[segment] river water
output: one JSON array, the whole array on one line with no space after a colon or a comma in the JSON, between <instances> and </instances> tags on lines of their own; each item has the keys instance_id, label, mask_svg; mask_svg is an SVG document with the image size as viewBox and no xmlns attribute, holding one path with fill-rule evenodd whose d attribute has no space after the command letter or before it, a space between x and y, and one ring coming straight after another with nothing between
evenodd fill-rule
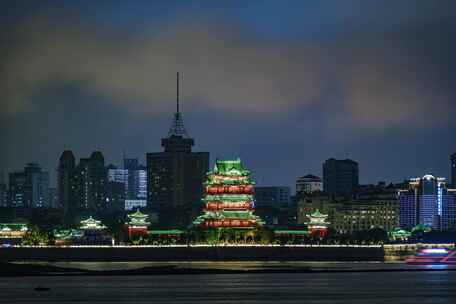
<instances>
[{"instance_id":1,"label":"river water","mask_svg":"<svg viewBox=\"0 0 456 304\"><path fill-rule=\"evenodd\" d=\"M313 269L339 269L345 264L345 268L360 269L382 269L386 271L374 272L332 272L310 273L266 273L171 275L78 276L20 277L0 277L0 303L72 303L84 301L90 303L243 303L364 303L456 303L456 271L431 268L420 271L396 271L404 266L400 264L369 263L313 263ZM33 289L39 285L50 288L50 290L38 292ZM246 263L244 267L252 267L252 263ZM228 268L233 269L233 265L227 265ZM236 267L243 267L239 262ZM387 270L397 270L392 272Z\"/></svg>"}]
</instances>

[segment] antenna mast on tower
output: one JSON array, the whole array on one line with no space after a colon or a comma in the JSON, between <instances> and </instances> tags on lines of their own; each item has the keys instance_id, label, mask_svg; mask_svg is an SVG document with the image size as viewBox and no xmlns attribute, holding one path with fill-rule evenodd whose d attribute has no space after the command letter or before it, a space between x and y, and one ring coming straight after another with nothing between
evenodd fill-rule
<instances>
[{"instance_id":1,"label":"antenna mast on tower","mask_svg":"<svg viewBox=\"0 0 456 304\"><path fill-rule=\"evenodd\" d=\"M177 73L176 78L176 113L174 114L174 118L170 129L168 133L168 136L172 136L189 137L185 129L183 121L182 114L180 113L179 102L179 80L180 76L178 71Z\"/></svg>"},{"instance_id":2,"label":"antenna mast on tower","mask_svg":"<svg viewBox=\"0 0 456 304\"><path fill-rule=\"evenodd\" d=\"M176 87L177 85L176 90L176 113L179 113L179 72L177 72L176 78L177 76Z\"/></svg>"}]
</instances>

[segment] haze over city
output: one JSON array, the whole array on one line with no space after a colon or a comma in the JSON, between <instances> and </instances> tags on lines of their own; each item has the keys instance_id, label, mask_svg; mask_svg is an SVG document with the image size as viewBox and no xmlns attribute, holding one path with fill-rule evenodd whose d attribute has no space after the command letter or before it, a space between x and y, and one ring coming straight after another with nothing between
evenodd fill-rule
<instances>
[{"instance_id":1,"label":"haze over city","mask_svg":"<svg viewBox=\"0 0 456 304\"><path fill-rule=\"evenodd\" d=\"M0 170L5 173L21 169L27 161L35 161L54 174L59 156L64 149L72 149L77 157L86 157L94 150L102 151L108 163L120 164L123 150L130 157L138 157L144 162L146 152L161 151L160 139L166 136L175 108L175 72L182 72L181 95L183 118L188 132L195 140L195 151L210 151L212 163L216 158L242 158L261 185L293 185L297 177L310 173L321 175L321 166L326 158L351 158L360 164L360 182L397 181L429 173L449 177L449 155L456 151L455 130L455 34L454 3L450 1L403 1L386 5L363 1L335 1L312 3L297 1L289 5L271 1L256 3L233 1L222 4L209 1L169 1L157 4L146 1L57 2L53 1L10 1L2 5L3 30L1 34L0 111Z\"/></svg>"}]
</instances>

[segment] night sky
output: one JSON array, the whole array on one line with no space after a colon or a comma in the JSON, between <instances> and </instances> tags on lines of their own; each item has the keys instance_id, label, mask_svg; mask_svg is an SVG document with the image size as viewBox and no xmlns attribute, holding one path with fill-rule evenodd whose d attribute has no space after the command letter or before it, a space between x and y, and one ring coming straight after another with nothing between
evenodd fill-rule
<instances>
[{"instance_id":1,"label":"night sky","mask_svg":"<svg viewBox=\"0 0 456 304\"><path fill-rule=\"evenodd\" d=\"M175 72L182 72L181 95L183 117L188 133L196 140L195 151L209 151L212 159L241 157L260 185L294 185L295 178L309 173L321 175L322 162L328 158L352 158L360 163L360 182L397 181L430 173L445 177L449 176L449 154L456 152L456 1L349 1L223 1L163 1L61 1L12 1L1 1L0 64L0 171L21 170L26 162L35 161L51 172L54 180L58 158L64 149L72 149L77 158L87 157L95 148L103 152L108 163L120 164L123 149L128 157L138 157L144 162L146 152L161 151L160 139L167 135L175 107Z\"/></svg>"}]
</instances>

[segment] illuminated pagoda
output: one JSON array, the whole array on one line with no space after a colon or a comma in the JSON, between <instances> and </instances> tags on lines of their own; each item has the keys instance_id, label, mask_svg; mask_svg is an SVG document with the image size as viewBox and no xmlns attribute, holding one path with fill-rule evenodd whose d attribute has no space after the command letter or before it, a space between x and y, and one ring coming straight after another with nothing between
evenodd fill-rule
<instances>
[{"instance_id":1,"label":"illuminated pagoda","mask_svg":"<svg viewBox=\"0 0 456 304\"><path fill-rule=\"evenodd\" d=\"M148 231L148 226L151 224L147 221L148 215L146 214L141 213L138 208L135 212L127 215L128 219L129 219L126 224L129 238L134 234L145 235L147 235Z\"/></svg>"},{"instance_id":2,"label":"illuminated pagoda","mask_svg":"<svg viewBox=\"0 0 456 304\"><path fill-rule=\"evenodd\" d=\"M97 220L90 216L89 218L80 222L80 229L84 235L80 238L75 239L75 244L92 245L103 245L111 244L112 240L111 236L107 234L107 227L100 222L102 221Z\"/></svg>"},{"instance_id":3,"label":"illuminated pagoda","mask_svg":"<svg viewBox=\"0 0 456 304\"><path fill-rule=\"evenodd\" d=\"M409 239L411 237L412 233L404 229L399 228L395 228L389 232L389 236L391 240L395 241L399 240L401 241L405 241Z\"/></svg>"},{"instance_id":4,"label":"illuminated pagoda","mask_svg":"<svg viewBox=\"0 0 456 304\"><path fill-rule=\"evenodd\" d=\"M27 224L17 223L0 223L0 244L20 244L25 234L28 230Z\"/></svg>"},{"instance_id":5,"label":"illuminated pagoda","mask_svg":"<svg viewBox=\"0 0 456 304\"><path fill-rule=\"evenodd\" d=\"M91 215L89 218L85 220L81 220L80 225L80 229L84 231L90 230L94 231L103 230L107 228L107 227L102 224L101 225L101 221L94 219Z\"/></svg>"},{"instance_id":6,"label":"illuminated pagoda","mask_svg":"<svg viewBox=\"0 0 456 304\"><path fill-rule=\"evenodd\" d=\"M253 185L255 184L250 177L250 172L244 168L240 159L235 160L216 160L213 171L208 171L206 181L203 185L204 189L204 196L202 200L205 205L203 209L204 213L195 219L193 224L203 228L215 227L234 228L255 228L265 223L257 216L253 214L254 209L253 196Z\"/></svg>"},{"instance_id":7,"label":"illuminated pagoda","mask_svg":"<svg viewBox=\"0 0 456 304\"><path fill-rule=\"evenodd\" d=\"M306 215L309 219L309 221L305 223L307 224L308 228L309 235L314 236L324 237L327 233L327 228L330 223L326 221L326 220L328 216L327 214L323 214L318 210L320 209L316 209L315 212L311 213L310 215Z\"/></svg>"},{"instance_id":8,"label":"illuminated pagoda","mask_svg":"<svg viewBox=\"0 0 456 304\"><path fill-rule=\"evenodd\" d=\"M71 245L75 243L84 236L84 234L81 230L77 229L54 229L53 231L54 241L54 245L59 246Z\"/></svg>"}]
</instances>

